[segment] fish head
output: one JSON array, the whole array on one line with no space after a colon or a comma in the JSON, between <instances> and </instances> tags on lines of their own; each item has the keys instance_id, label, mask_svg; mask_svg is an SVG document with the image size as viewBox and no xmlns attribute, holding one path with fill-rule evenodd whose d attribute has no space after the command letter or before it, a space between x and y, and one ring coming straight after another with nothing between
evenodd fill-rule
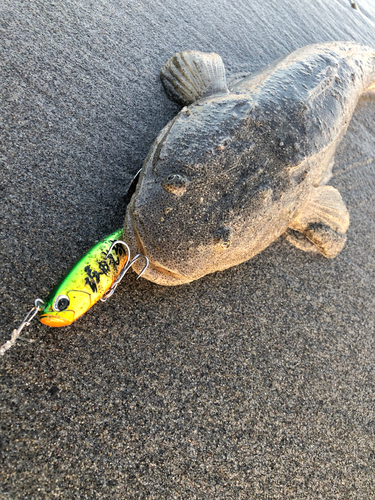
<instances>
[{"instance_id":1,"label":"fish head","mask_svg":"<svg viewBox=\"0 0 375 500\"><path fill-rule=\"evenodd\" d=\"M248 115L253 103L247 97L230 95L220 97L186 107L162 130L152 146L144 164L137 189L128 206L124 228L124 237L134 251L144 254L149 258L150 264L143 277L160 284L169 285L187 283L213 271L227 268L246 260L269 244L271 236L267 235L264 227L271 216L276 201L274 194L274 178L265 167L268 158L272 153L267 146L264 131L249 122L253 119ZM286 186L281 186L277 156L273 154L274 168L280 192ZM267 227L273 233L278 229Z\"/></svg>"},{"instance_id":2,"label":"fish head","mask_svg":"<svg viewBox=\"0 0 375 500\"><path fill-rule=\"evenodd\" d=\"M88 310L92 305L91 297L89 293L81 290L75 290L65 286L60 286L57 291L56 291L49 296L39 314L39 318L42 323L52 327L68 326L69 325Z\"/></svg>"}]
</instances>

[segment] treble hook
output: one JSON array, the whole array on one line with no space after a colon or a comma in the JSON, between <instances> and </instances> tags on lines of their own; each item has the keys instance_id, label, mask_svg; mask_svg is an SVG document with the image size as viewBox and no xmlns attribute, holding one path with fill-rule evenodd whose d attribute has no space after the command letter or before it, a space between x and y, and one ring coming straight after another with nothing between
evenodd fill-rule
<instances>
[{"instance_id":1,"label":"treble hook","mask_svg":"<svg viewBox=\"0 0 375 500\"><path fill-rule=\"evenodd\" d=\"M118 285L121 281L127 272L132 266L139 258L145 258L146 263L140 274L138 275L137 279L139 279L145 271L149 264L149 259L145 255L141 254L137 254L134 258L130 260L131 256L130 249L126 242L121 240L117 240L113 242L107 254L106 259L109 255L113 249L116 244L121 244L125 247L126 251L127 260L126 264L119 274L117 278L112 285L108 291L100 300L104 302L110 297L112 296L116 289Z\"/></svg>"}]
</instances>

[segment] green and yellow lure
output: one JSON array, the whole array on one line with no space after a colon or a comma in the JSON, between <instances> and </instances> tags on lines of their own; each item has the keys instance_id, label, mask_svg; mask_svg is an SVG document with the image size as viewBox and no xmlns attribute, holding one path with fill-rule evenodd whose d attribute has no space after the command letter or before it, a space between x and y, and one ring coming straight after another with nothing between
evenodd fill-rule
<instances>
[{"instance_id":1,"label":"green and yellow lure","mask_svg":"<svg viewBox=\"0 0 375 500\"><path fill-rule=\"evenodd\" d=\"M138 276L139 279L149 264L148 258L144 255L138 254L131 258L129 246L123 240L123 230L119 229L103 239L87 252L73 267L64 279L54 288L45 301L36 298L34 307L30 310L19 327L12 332L11 339L0 346L0 352L1 356L14 345L24 327L29 326L31 321L39 314L39 318L42 323L52 327L58 327L70 325L81 316L99 300L104 301L111 296L126 273L137 259L143 258L145 262L144 268ZM127 203L134 192L141 170L134 176L126 197Z\"/></svg>"},{"instance_id":2,"label":"green and yellow lure","mask_svg":"<svg viewBox=\"0 0 375 500\"><path fill-rule=\"evenodd\" d=\"M148 265L148 258L142 254L138 254L131 259L129 246L122 240L123 230L119 229L99 242L80 259L61 282L55 287L46 300L36 299L34 307L28 313L18 329L13 330L10 340L0 347L0 355L4 355L6 351L14 345L24 327L28 326L33 318L39 313L39 318L42 323L52 327L68 326L81 316L99 300L104 301L112 295L119 283L135 261L139 258L145 259L145 265L138 278L142 275Z\"/></svg>"},{"instance_id":3,"label":"green and yellow lure","mask_svg":"<svg viewBox=\"0 0 375 500\"><path fill-rule=\"evenodd\" d=\"M80 317L99 300L103 298L114 284L128 261L128 254L120 244L113 245L122 239L122 228L103 239L87 252L74 266L60 284L55 287L44 303L39 313L40 321L48 326L55 327L67 326Z\"/></svg>"}]
</instances>

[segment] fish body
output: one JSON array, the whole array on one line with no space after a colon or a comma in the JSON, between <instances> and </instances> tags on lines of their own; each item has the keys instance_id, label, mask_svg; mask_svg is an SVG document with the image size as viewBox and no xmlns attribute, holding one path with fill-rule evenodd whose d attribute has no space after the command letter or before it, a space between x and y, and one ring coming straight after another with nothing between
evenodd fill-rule
<instances>
[{"instance_id":1,"label":"fish body","mask_svg":"<svg viewBox=\"0 0 375 500\"><path fill-rule=\"evenodd\" d=\"M126 263L128 258L121 245L116 245L108 255L109 249L114 242L122 239L123 232L121 228L98 243L78 261L59 285L57 285L46 300L39 314L39 318L41 322L52 327L67 326L77 319L102 298L111 287Z\"/></svg>"},{"instance_id":2,"label":"fish body","mask_svg":"<svg viewBox=\"0 0 375 500\"><path fill-rule=\"evenodd\" d=\"M339 192L326 184L329 180L336 148L345 133L359 98L375 81L375 49L349 42L332 42L302 48L254 74L233 80L226 85L224 65L218 55L187 51L175 54L162 69L161 78L168 96L184 106L178 114L158 135L145 161L136 191L128 205L124 228L124 237L134 252L146 255L151 262L143 277L160 284L175 285L190 282L212 272L225 269L250 259L284 234L289 241L302 250L319 252L328 257L335 257L344 246L349 222L349 215Z\"/></svg>"}]
</instances>

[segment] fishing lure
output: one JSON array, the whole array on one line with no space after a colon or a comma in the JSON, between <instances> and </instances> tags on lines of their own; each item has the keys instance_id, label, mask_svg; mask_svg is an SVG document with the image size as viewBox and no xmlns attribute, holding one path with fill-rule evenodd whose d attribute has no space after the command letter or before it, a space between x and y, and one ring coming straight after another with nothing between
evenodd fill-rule
<instances>
[{"instance_id":1,"label":"fishing lure","mask_svg":"<svg viewBox=\"0 0 375 500\"><path fill-rule=\"evenodd\" d=\"M52 327L58 327L70 325L81 316L99 300L105 301L112 295L127 272L138 259L145 259L145 265L138 278L142 275L148 265L148 258L142 254L138 254L131 258L130 250L127 244L122 240L123 230L119 229L92 247L73 267L66 276L51 292L45 301L36 298L34 307L30 310L18 329L13 331L10 340L0 347L0 356L14 345L24 327L29 325L33 318L39 313L39 318L42 323Z\"/></svg>"}]
</instances>

